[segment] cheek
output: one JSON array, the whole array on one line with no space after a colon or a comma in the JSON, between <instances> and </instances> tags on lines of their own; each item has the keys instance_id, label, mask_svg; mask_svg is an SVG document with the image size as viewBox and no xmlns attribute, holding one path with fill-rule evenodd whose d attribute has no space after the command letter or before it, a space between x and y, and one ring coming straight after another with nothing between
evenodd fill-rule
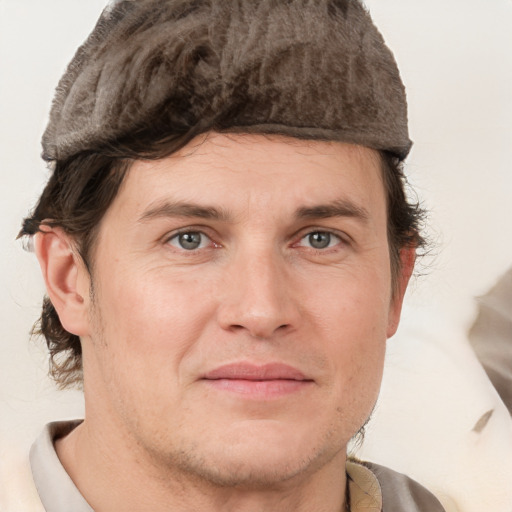
<instances>
[{"instance_id":1,"label":"cheek","mask_svg":"<svg viewBox=\"0 0 512 512\"><path fill-rule=\"evenodd\" d=\"M341 272L333 272L310 281L303 280L302 287L305 291L304 296L308 303L307 310L314 311L316 316L334 338L338 333L353 347L359 347L363 350L366 344L382 339L386 340L386 333L391 301L391 285L389 276L379 271L384 265L364 265Z\"/></svg>"},{"instance_id":2,"label":"cheek","mask_svg":"<svg viewBox=\"0 0 512 512\"><path fill-rule=\"evenodd\" d=\"M121 418L136 431L141 417L149 424L159 425L162 418L166 418L169 429L173 424L169 416L169 410L184 410L187 405L185 401L187 386L190 382L187 361L194 357L197 350L197 342L202 332L211 307L207 301L197 299L195 293L196 287L189 282L187 287L180 281L164 279L160 276L137 278L132 274L130 278L119 279L120 273L100 282L109 284L100 286L95 307L97 311L95 321L94 357L98 382L95 386L103 386L108 400Z\"/></svg>"},{"instance_id":3,"label":"cheek","mask_svg":"<svg viewBox=\"0 0 512 512\"><path fill-rule=\"evenodd\" d=\"M364 273L354 273L349 278L345 275L343 280L332 280L329 286L328 301L325 296L315 298L314 310L316 310L317 326L324 334L318 338L323 338L329 344L323 349L328 352L329 360L332 367L331 373L335 378L336 393L346 405L356 413L360 410L364 420L372 408L377 397L381 382L386 346L390 296L390 285L388 279L369 269Z\"/></svg>"},{"instance_id":4,"label":"cheek","mask_svg":"<svg viewBox=\"0 0 512 512\"><path fill-rule=\"evenodd\" d=\"M101 334L116 366L114 370L118 373L123 372L132 376L145 373L151 374L148 381L158 378L160 373L168 377L170 372L178 374L182 362L193 348L213 310L211 302L207 300L207 296L198 297L197 293L200 283L190 280L171 279L158 273L143 273L138 277L132 273L130 276L119 273L102 282L109 282L108 286L102 286L98 294L97 306L101 317Z\"/></svg>"}]
</instances>

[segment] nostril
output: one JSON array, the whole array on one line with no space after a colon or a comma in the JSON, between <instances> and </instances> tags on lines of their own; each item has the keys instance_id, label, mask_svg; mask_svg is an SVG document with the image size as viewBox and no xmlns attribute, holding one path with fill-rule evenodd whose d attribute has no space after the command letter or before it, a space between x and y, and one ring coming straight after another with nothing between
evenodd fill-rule
<instances>
[{"instance_id":1,"label":"nostril","mask_svg":"<svg viewBox=\"0 0 512 512\"><path fill-rule=\"evenodd\" d=\"M239 324L232 324L229 326L229 330L234 333L238 333L242 331L247 331L251 337L255 339L264 340L268 339L278 332L282 332L286 330L290 327L290 324L281 324L275 328L271 326L259 325L253 325L251 326Z\"/></svg>"}]
</instances>

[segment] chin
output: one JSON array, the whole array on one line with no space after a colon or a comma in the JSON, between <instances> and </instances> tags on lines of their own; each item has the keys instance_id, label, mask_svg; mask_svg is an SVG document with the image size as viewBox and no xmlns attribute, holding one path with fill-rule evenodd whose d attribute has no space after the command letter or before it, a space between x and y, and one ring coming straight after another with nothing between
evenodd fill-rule
<instances>
[{"instance_id":1,"label":"chin","mask_svg":"<svg viewBox=\"0 0 512 512\"><path fill-rule=\"evenodd\" d=\"M201 479L220 487L234 487L242 489L264 489L281 488L291 481L306 477L344 452L341 448L341 444L325 441L331 436L311 436L310 432L301 433L266 422L256 422L249 426L245 425L209 440L202 447L197 446L193 452L181 452L179 464L189 475L194 474ZM344 457L340 464L344 465Z\"/></svg>"},{"instance_id":2,"label":"chin","mask_svg":"<svg viewBox=\"0 0 512 512\"><path fill-rule=\"evenodd\" d=\"M231 454L208 459L208 461L188 460L186 466L181 468L201 479L217 487L227 487L247 490L278 489L284 486L288 482L306 473L310 464L309 460L297 460L289 454L285 457L274 455L269 449L262 458L261 454L256 458L248 459L247 454Z\"/></svg>"}]
</instances>

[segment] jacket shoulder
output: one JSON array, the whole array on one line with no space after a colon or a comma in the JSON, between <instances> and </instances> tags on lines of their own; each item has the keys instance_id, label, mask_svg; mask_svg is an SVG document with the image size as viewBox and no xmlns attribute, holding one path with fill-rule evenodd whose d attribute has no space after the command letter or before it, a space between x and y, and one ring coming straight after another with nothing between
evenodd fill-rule
<instances>
[{"instance_id":1,"label":"jacket shoulder","mask_svg":"<svg viewBox=\"0 0 512 512\"><path fill-rule=\"evenodd\" d=\"M377 464L369 462L362 463L374 473L378 480L381 487L383 506L382 512L447 512L437 498L428 490L420 484L407 476L393 470Z\"/></svg>"}]
</instances>

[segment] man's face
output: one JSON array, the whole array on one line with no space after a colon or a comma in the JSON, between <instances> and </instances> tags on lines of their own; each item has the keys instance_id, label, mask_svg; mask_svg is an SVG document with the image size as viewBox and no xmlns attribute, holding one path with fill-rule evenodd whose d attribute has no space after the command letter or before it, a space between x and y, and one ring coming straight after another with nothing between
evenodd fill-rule
<instances>
[{"instance_id":1,"label":"man's face","mask_svg":"<svg viewBox=\"0 0 512 512\"><path fill-rule=\"evenodd\" d=\"M210 135L204 142L191 144L177 155L158 161L135 161L100 226L92 275L93 291L87 331L82 336L87 420L115 433L148 460L223 484L248 483L264 485L344 462L346 444L369 416L377 397L381 379L386 339L396 328L401 300L393 300L386 226L386 203L377 154L369 149L338 143L310 142L257 135ZM87 283L85 271L78 281Z\"/></svg>"}]
</instances>

